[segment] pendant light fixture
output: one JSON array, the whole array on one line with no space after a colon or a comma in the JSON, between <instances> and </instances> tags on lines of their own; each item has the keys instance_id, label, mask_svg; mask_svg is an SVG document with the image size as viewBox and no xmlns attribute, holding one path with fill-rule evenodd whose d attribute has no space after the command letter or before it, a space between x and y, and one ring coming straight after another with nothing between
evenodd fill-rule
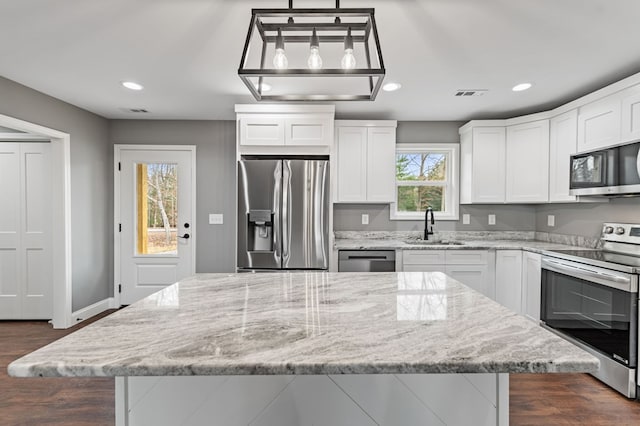
<instances>
[{"instance_id":1,"label":"pendant light fixture","mask_svg":"<svg viewBox=\"0 0 640 426\"><path fill-rule=\"evenodd\" d=\"M289 7L285 9L253 9L249 28L239 68L237 73L257 101L315 101L374 100L382 85L385 71L373 8L341 8L338 0L335 8L311 8L293 9L293 0L288 0ZM268 86L273 89L267 94L261 88ZM300 48L302 43L308 45L309 49ZM321 57L321 43L324 51ZM334 48L337 43L340 47Z\"/></svg>"}]
</instances>

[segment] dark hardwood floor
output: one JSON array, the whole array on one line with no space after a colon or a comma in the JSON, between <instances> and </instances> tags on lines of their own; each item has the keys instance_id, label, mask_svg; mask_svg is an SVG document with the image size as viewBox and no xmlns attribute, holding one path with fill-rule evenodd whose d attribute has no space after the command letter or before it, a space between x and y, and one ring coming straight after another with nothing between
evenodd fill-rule
<instances>
[{"instance_id":1,"label":"dark hardwood floor","mask_svg":"<svg viewBox=\"0 0 640 426\"><path fill-rule=\"evenodd\" d=\"M91 425L113 425L115 421L114 402L114 380L106 378L89 379L81 378L9 378L5 367L13 360L84 326L111 312L111 311L68 330L53 330L46 322L28 321L0 321L0 426L29 425L60 425L68 426ZM640 425L640 402L628 400L587 374L517 374L510 377L510 425L574 425L605 426Z\"/></svg>"}]
</instances>

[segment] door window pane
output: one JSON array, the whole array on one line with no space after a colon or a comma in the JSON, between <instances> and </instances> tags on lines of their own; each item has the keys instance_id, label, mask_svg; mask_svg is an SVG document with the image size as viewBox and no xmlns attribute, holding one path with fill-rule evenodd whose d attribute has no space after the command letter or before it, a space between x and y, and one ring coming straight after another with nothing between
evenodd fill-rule
<instances>
[{"instance_id":1,"label":"door window pane","mask_svg":"<svg viewBox=\"0 0 640 426\"><path fill-rule=\"evenodd\" d=\"M138 255L177 255L177 221L178 217L177 200L177 164L167 163L136 163L136 219L137 223L136 242L136 251Z\"/></svg>"}]
</instances>

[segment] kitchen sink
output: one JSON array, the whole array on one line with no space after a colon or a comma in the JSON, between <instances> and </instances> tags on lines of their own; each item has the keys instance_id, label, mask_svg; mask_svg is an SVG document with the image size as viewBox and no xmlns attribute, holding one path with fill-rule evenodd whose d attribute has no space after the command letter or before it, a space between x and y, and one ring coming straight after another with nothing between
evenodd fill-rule
<instances>
[{"instance_id":1,"label":"kitchen sink","mask_svg":"<svg viewBox=\"0 0 640 426\"><path fill-rule=\"evenodd\" d=\"M464 242L456 241L451 241L447 240L439 241L428 240L416 239L411 239L409 240L404 240L404 243L408 244L417 245L432 245L453 246L464 245Z\"/></svg>"}]
</instances>

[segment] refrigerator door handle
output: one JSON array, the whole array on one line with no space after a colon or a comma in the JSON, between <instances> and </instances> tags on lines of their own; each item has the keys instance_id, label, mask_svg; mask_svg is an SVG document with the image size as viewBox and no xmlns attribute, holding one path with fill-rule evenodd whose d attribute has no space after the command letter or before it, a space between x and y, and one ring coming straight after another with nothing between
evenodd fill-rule
<instances>
[{"instance_id":1,"label":"refrigerator door handle","mask_svg":"<svg viewBox=\"0 0 640 426\"><path fill-rule=\"evenodd\" d=\"M273 197L274 214L273 227L274 231L272 235L274 246L274 255L277 262L281 265L282 255L282 244L281 240L282 230L282 223L281 219L282 211L281 207L282 191L282 161L279 161L274 171L274 182Z\"/></svg>"},{"instance_id":2,"label":"refrigerator door handle","mask_svg":"<svg viewBox=\"0 0 640 426\"><path fill-rule=\"evenodd\" d=\"M282 175L282 251L283 267L287 265L290 255L289 251L291 235L291 202L290 198L291 190L291 166L289 160L283 160Z\"/></svg>"}]
</instances>

